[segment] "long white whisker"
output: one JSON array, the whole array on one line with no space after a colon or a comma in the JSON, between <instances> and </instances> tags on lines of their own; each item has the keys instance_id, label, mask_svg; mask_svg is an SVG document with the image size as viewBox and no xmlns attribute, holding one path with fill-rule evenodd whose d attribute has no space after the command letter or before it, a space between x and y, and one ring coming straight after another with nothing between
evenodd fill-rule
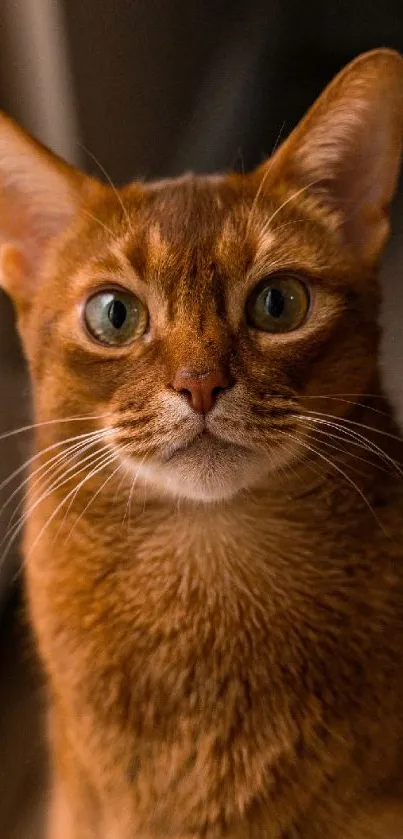
<instances>
[{"instance_id":1,"label":"long white whisker","mask_svg":"<svg viewBox=\"0 0 403 839\"><path fill-rule=\"evenodd\" d=\"M78 486L73 488L62 500L57 506L45 523L38 535L35 539L28 552L27 556L30 556L36 546L55 517L72 495L77 493L87 481L116 459L116 454L113 452L109 452L108 456L104 457L104 459L81 480Z\"/></svg>"},{"instance_id":2,"label":"long white whisker","mask_svg":"<svg viewBox=\"0 0 403 839\"><path fill-rule=\"evenodd\" d=\"M128 223L130 231L133 232L133 228L131 220L127 209L123 202L122 198L108 173L104 167L96 157L89 149L82 145L83 150L88 154L96 164L107 180L113 191L120 205L124 215Z\"/></svg>"},{"instance_id":3,"label":"long white whisker","mask_svg":"<svg viewBox=\"0 0 403 839\"><path fill-rule=\"evenodd\" d=\"M263 190L265 184L270 173L271 167L270 161L260 183L253 201L249 212L246 226L245 239L246 240L249 233L253 217L253 214L257 206L258 202Z\"/></svg>"},{"instance_id":4,"label":"long white whisker","mask_svg":"<svg viewBox=\"0 0 403 839\"><path fill-rule=\"evenodd\" d=\"M55 449L78 440L86 442L91 437L96 437L99 435L103 435L104 431L95 431L84 434L77 435L58 442L41 450L27 460L10 474L0 485L0 493L12 482L12 480L38 459L47 453ZM13 498L34 475L43 470L52 463L59 458L67 455L59 452L27 476L14 491L0 509L0 516ZM76 446L70 446L67 454L76 448Z\"/></svg>"},{"instance_id":5,"label":"long white whisker","mask_svg":"<svg viewBox=\"0 0 403 839\"><path fill-rule=\"evenodd\" d=\"M80 521L98 496L109 482L119 471L124 465L121 461L116 468L106 479L91 498L88 502L85 507L76 520L73 525L67 537L66 542L71 536L74 530ZM123 451L128 448L130 444L128 443L120 449ZM115 458L119 455L115 454Z\"/></svg>"},{"instance_id":6,"label":"long white whisker","mask_svg":"<svg viewBox=\"0 0 403 839\"><path fill-rule=\"evenodd\" d=\"M68 452L62 456L61 461L57 463L43 475L33 483L32 489L43 483L43 478L50 480L45 487L45 491L49 489L49 494L56 488L60 477L65 477L69 474L72 478L77 466L80 466L89 461L94 462L95 459L101 456L101 452L91 452L84 457L85 453L89 451L95 445L106 436L103 435L98 438L87 442L81 443L79 448L75 448L73 452ZM73 463L67 470L63 469L65 460ZM81 456L78 464L76 461L78 456ZM105 452L102 452L103 457Z\"/></svg>"},{"instance_id":7,"label":"long white whisker","mask_svg":"<svg viewBox=\"0 0 403 839\"><path fill-rule=\"evenodd\" d=\"M350 425L354 426L358 428L363 428L372 432L389 438L402 443L402 438L397 435L385 431L368 425L363 423L358 422L345 417L337 417L337 421ZM304 409L306 413L314 416L328 418L335 421L335 415L333 414L318 412Z\"/></svg>"},{"instance_id":8,"label":"long white whisker","mask_svg":"<svg viewBox=\"0 0 403 839\"><path fill-rule=\"evenodd\" d=\"M19 428L10 430L1 434L0 435L0 442L4 440L17 435L21 433L28 432L40 427L71 422L79 422L85 420L91 420L100 419L111 416L111 414L103 414L97 415L78 416L44 421L23 426Z\"/></svg>"},{"instance_id":9,"label":"long white whisker","mask_svg":"<svg viewBox=\"0 0 403 839\"><path fill-rule=\"evenodd\" d=\"M116 235L110 227L109 227L103 222L98 218L91 213L85 208L81 207L79 212L83 213L98 224L100 226L111 236L114 242L118 243L118 239Z\"/></svg>"},{"instance_id":10,"label":"long white whisker","mask_svg":"<svg viewBox=\"0 0 403 839\"><path fill-rule=\"evenodd\" d=\"M263 232L267 230L274 219L282 210L286 206L300 195L307 191L314 186L319 183L321 179L317 179L302 187L296 191L286 198L280 206L276 209L265 223Z\"/></svg>"},{"instance_id":11,"label":"long white whisker","mask_svg":"<svg viewBox=\"0 0 403 839\"><path fill-rule=\"evenodd\" d=\"M333 443L328 442L327 438L331 438L340 442L338 443L349 443L354 446L360 447L371 454L378 456L376 452L353 439L330 433L330 432L315 428L311 433L315 435L320 435L319 440L316 436L315 442L339 453L343 452L348 457L374 467L386 473L390 473L390 470L389 470L377 463L352 452L347 449L342 449Z\"/></svg>"},{"instance_id":12,"label":"long white whisker","mask_svg":"<svg viewBox=\"0 0 403 839\"><path fill-rule=\"evenodd\" d=\"M58 456L58 460L47 468L45 467L43 474L41 474L31 483L31 476L28 476L25 482L16 489L12 495L21 493L24 484L30 484L33 490L45 481L45 489L49 488L52 482L66 474L63 470L65 461L73 462L77 456L83 454L91 448L96 443L90 442L91 443L81 444L81 448L74 447L75 450ZM24 516L25 501L26 501L24 493L20 501L16 506L9 520L5 538L10 534L12 528L16 526L17 520L21 521ZM73 468L74 467L69 467L69 471ZM10 496L10 502L12 497Z\"/></svg>"},{"instance_id":13,"label":"long white whisker","mask_svg":"<svg viewBox=\"0 0 403 839\"><path fill-rule=\"evenodd\" d=\"M33 488L43 481L44 478L49 474L57 476L58 472L60 472L60 467L71 455L71 451L69 450L56 455L56 461L50 467L48 463L43 464L43 467L39 467L34 472L27 476L26 480L19 486L15 492L19 491L25 483L29 483L36 473L39 473L40 477L35 480L32 485ZM81 454L81 447L85 451L108 435L110 432L106 430L102 432L98 432L96 438L89 440L90 441L84 440L72 447L73 451L77 446L77 452ZM10 522L12 522L19 507L24 504L24 498L23 500L14 512ZM76 468L75 465L64 472L64 476L67 475ZM70 459L74 459L75 450L73 453L73 457ZM41 470L44 473L41 475Z\"/></svg>"},{"instance_id":14,"label":"long white whisker","mask_svg":"<svg viewBox=\"0 0 403 839\"><path fill-rule=\"evenodd\" d=\"M361 407L365 409L383 416L387 417L390 415L385 411L383 411L372 406L352 399L346 399L345 396L366 396L369 398L375 398L375 395L371 394L349 394L319 395L305 395L304 393L303 399L327 399L327 400L340 402L344 404ZM378 397L383 399L385 398L380 396Z\"/></svg>"},{"instance_id":15,"label":"long white whisker","mask_svg":"<svg viewBox=\"0 0 403 839\"><path fill-rule=\"evenodd\" d=\"M329 464L329 466L337 471L355 490L358 493L373 516L375 520L385 535L389 538L389 536L364 493L358 485L336 464L317 449L308 443L296 434L292 434L283 430L282 433L289 437L298 441L299 445L301 445L307 450L319 457L325 462Z\"/></svg>"},{"instance_id":16,"label":"long white whisker","mask_svg":"<svg viewBox=\"0 0 403 839\"><path fill-rule=\"evenodd\" d=\"M124 517L122 523L123 525L125 520L128 514L128 529L130 529L131 521L131 509L133 493L140 473L141 468L146 458L146 455L144 455L136 471L132 480L125 511Z\"/></svg>"},{"instance_id":17,"label":"long white whisker","mask_svg":"<svg viewBox=\"0 0 403 839\"><path fill-rule=\"evenodd\" d=\"M353 429L344 427L337 422L333 422L317 417L306 417L303 415L298 415L299 420L308 423L318 424L329 427L342 433L345 437L338 439L350 440L356 445L379 457L381 461L395 469L399 474L403 476L403 471L399 464L373 441L369 440L358 432ZM322 432L328 435L329 432Z\"/></svg>"},{"instance_id":18,"label":"long white whisker","mask_svg":"<svg viewBox=\"0 0 403 839\"><path fill-rule=\"evenodd\" d=\"M296 224L317 224L317 221L314 219L310 219L307 217L300 219L295 219L288 221L273 228L273 232L277 233L278 232L283 229Z\"/></svg>"},{"instance_id":19,"label":"long white whisker","mask_svg":"<svg viewBox=\"0 0 403 839\"><path fill-rule=\"evenodd\" d=\"M304 415L299 415L300 419L304 418L307 422L311 421L313 423L326 425L342 432L347 436L361 444L368 449L371 449L373 453L378 455L384 462L394 467L399 474L403 475L403 472L399 464L373 441L368 439L354 428L346 427L338 422L332 422L319 416L313 416L307 417ZM354 423L355 426L360 427L366 427L370 430L376 430L358 423Z\"/></svg>"},{"instance_id":20,"label":"long white whisker","mask_svg":"<svg viewBox=\"0 0 403 839\"><path fill-rule=\"evenodd\" d=\"M81 465L93 457L92 453L86 457L78 464L81 468L73 474L68 474L74 471L75 466L67 470L62 481L55 480L51 486L46 488L45 492L34 503L17 521L13 527L10 534L6 534L0 544L2 546L8 535L8 541L4 551L0 559L0 564L2 564L8 553L22 529L26 521L38 506L51 495L53 491L58 490L67 483L68 483L79 474L86 470L87 466Z\"/></svg>"},{"instance_id":21,"label":"long white whisker","mask_svg":"<svg viewBox=\"0 0 403 839\"><path fill-rule=\"evenodd\" d=\"M63 527L72 506L74 502L81 487L80 483L72 495L68 506L66 509L65 514L55 538L56 540L60 531ZM102 458L106 456L104 452L99 454L95 459L93 459L90 465L99 465L100 459L102 462ZM109 449L107 456L107 458L111 453ZM87 457L86 460L91 459L91 455L88 459Z\"/></svg>"}]
</instances>

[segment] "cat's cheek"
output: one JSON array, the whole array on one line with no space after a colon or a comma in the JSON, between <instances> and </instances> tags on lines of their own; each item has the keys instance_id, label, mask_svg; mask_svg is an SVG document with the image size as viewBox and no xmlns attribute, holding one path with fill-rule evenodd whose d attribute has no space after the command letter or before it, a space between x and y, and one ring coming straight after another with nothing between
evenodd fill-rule
<instances>
[{"instance_id":1,"label":"cat's cheek","mask_svg":"<svg viewBox=\"0 0 403 839\"><path fill-rule=\"evenodd\" d=\"M59 341L59 350L54 362L63 368L64 379L66 374L80 388L85 388L90 395L99 394L100 398L112 397L120 392L122 397L115 396L117 404L125 400L127 391L132 398L134 393L148 392L155 381L155 377L153 369L154 362L149 353L139 346L125 351L111 351L95 345L89 348L63 336Z\"/></svg>"},{"instance_id":2,"label":"cat's cheek","mask_svg":"<svg viewBox=\"0 0 403 839\"><path fill-rule=\"evenodd\" d=\"M320 317L315 314L315 318L303 328L287 335L278 336L256 333L254 337L254 345L243 358L243 366L249 375L250 387L258 392L264 391L287 394L291 392L298 394L303 391L317 363L327 355L329 346L333 346L336 340L340 344L340 330L343 337L346 331L346 313L342 304L339 300L329 315ZM353 335L355 330L351 328Z\"/></svg>"}]
</instances>

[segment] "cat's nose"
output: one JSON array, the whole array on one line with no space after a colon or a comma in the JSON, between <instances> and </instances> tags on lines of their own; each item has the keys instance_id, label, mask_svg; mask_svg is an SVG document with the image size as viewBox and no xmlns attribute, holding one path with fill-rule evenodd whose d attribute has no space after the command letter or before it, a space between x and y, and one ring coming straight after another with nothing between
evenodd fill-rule
<instances>
[{"instance_id":1,"label":"cat's nose","mask_svg":"<svg viewBox=\"0 0 403 839\"><path fill-rule=\"evenodd\" d=\"M230 377L220 370L215 370L204 372L200 372L186 369L182 369L177 372L173 380L172 385L175 391L184 396L194 410L199 413L207 414L213 407L219 394L230 386Z\"/></svg>"}]
</instances>

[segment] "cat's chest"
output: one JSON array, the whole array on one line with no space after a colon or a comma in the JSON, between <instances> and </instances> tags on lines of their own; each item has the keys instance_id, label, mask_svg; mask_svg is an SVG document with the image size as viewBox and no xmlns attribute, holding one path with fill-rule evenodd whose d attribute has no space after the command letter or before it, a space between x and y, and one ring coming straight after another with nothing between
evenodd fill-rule
<instances>
[{"instance_id":1,"label":"cat's chest","mask_svg":"<svg viewBox=\"0 0 403 839\"><path fill-rule=\"evenodd\" d=\"M390 612L389 591L397 591L396 582L373 572L376 547L367 552L358 550L357 540L335 541L297 523L245 508L235 515L213 510L210 518L180 514L158 518L141 512L118 528L106 520L102 529L81 523L61 549L55 549L52 528L29 562L30 589L44 651L70 691L72 683L87 691L89 702L100 693L99 686L113 682L113 690L99 698L103 708L118 701L137 707L133 721L144 730L180 714L193 720L197 709L205 721L216 714L231 721L262 713L262 701L266 717L276 715L277 704L300 703L341 678L358 680L357 651L363 664L372 654L378 617L386 603Z\"/></svg>"},{"instance_id":2,"label":"cat's chest","mask_svg":"<svg viewBox=\"0 0 403 839\"><path fill-rule=\"evenodd\" d=\"M92 667L104 657L129 669L132 677L140 682L152 669L155 677L160 672L163 685L187 678L191 684L197 672L207 691L210 681L239 667L245 675L251 670L262 674L285 656L289 662L305 660L324 635L329 650L337 628L336 648L344 632L347 643L371 621L371 612L381 609L398 595L399 568L393 556L388 561L380 528L367 543L348 531L336 534L313 521L287 519L281 512L269 516L266 508L249 509L246 505L231 513L217 509L205 514L147 515L141 510L128 521L80 521L77 527L74 515L61 523L69 538L63 541L59 520L55 520L28 555L28 574L35 603L39 604L38 622L53 641L60 644L61 659L73 643L77 654L93 655ZM32 519L26 535L26 543L35 543L43 522Z\"/></svg>"},{"instance_id":3,"label":"cat's chest","mask_svg":"<svg viewBox=\"0 0 403 839\"><path fill-rule=\"evenodd\" d=\"M181 516L153 521L145 515L117 529L105 520L103 530L78 526L63 549L55 550L54 533L50 533L28 563L31 599L43 656L74 725L70 734L83 761L92 753L97 755L97 774L104 789L118 777L117 801L128 794L128 806L146 820L152 812L155 832L170 820L182 832L208 820L232 818L269 791L271 803L270 825L276 825L276 812L290 796L309 797L314 782L322 783L316 769L318 751L334 766L343 766L351 743L351 731L345 731L339 720L350 719L359 697L365 695L371 720L384 697L381 681L379 697L375 680L382 600L397 584L370 573L373 553L360 552L353 541L335 546L312 530L290 523L285 534L281 520L245 515L237 520L221 515L209 524Z\"/></svg>"},{"instance_id":4,"label":"cat's chest","mask_svg":"<svg viewBox=\"0 0 403 839\"><path fill-rule=\"evenodd\" d=\"M311 669L317 640L312 599L305 602L284 546L279 550L274 527L266 528L248 516L241 523L218 514L212 522L192 520L191 516L152 521L143 516L110 533L106 521L102 534L79 526L62 552L55 551L51 532L30 561L28 571L32 604L44 653L68 693L78 691L105 716L121 706L129 711L131 729L152 739L156 731L168 733L170 726L196 731L201 719L205 730L219 718L223 727L222 738L244 720L275 717L284 703L281 696L287 691L294 703L305 692L300 683L301 668ZM285 671L287 687L283 687Z\"/></svg>"}]
</instances>

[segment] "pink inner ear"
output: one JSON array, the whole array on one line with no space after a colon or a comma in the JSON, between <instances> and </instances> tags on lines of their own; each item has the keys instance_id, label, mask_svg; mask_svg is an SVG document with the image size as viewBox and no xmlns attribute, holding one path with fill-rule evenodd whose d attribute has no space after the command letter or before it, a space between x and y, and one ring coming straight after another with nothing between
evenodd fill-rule
<instances>
[{"instance_id":1,"label":"pink inner ear","mask_svg":"<svg viewBox=\"0 0 403 839\"><path fill-rule=\"evenodd\" d=\"M23 253L11 244L0 246L0 276L5 288L17 289L18 285L24 282L26 277L29 276L30 270L29 265Z\"/></svg>"},{"instance_id":2,"label":"pink inner ear","mask_svg":"<svg viewBox=\"0 0 403 839\"><path fill-rule=\"evenodd\" d=\"M33 283L37 284L48 241L64 230L81 202L85 176L70 167L38 143L4 115L0 113L0 245L12 245L11 250L3 251L1 283L16 301L32 299ZM18 251L20 258L15 257Z\"/></svg>"},{"instance_id":3,"label":"pink inner ear","mask_svg":"<svg viewBox=\"0 0 403 839\"><path fill-rule=\"evenodd\" d=\"M311 186L312 192L318 195L325 209L333 214L342 231L346 241L354 247L357 257L365 262L372 262L378 258L388 231L387 207L393 197L398 176L403 135L403 60L397 54L381 50L359 58L334 79L305 117L275 154L270 164L273 175L290 181L292 185ZM260 170L264 177L264 166Z\"/></svg>"},{"instance_id":4,"label":"pink inner ear","mask_svg":"<svg viewBox=\"0 0 403 839\"><path fill-rule=\"evenodd\" d=\"M72 212L71 207L57 207L52 214L52 196L50 196L49 206L45 203L43 195L31 195L19 190L13 185L8 184L0 190L0 251L1 257L0 284L20 307L24 305L24 300L32 299L46 245L50 239L64 229Z\"/></svg>"},{"instance_id":5,"label":"pink inner ear","mask_svg":"<svg viewBox=\"0 0 403 839\"><path fill-rule=\"evenodd\" d=\"M315 119L289 149L289 161L283 161L289 166L294 177L304 183L318 183L312 188L321 194L325 203L338 214L346 240L355 248L357 255L365 261L372 261L381 250L388 232L388 223L385 211L393 195L398 174L400 149L397 143L390 102L380 105L377 97L367 99L347 98L342 103L336 103L326 111L315 114Z\"/></svg>"},{"instance_id":6,"label":"pink inner ear","mask_svg":"<svg viewBox=\"0 0 403 839\"><path fill-rule=\"evenodd\" d=\"M79 203L79 194L73 181L46 160L38 159L33 154L32 159L23 154L19 157L17 148L13 159L14 169L7 172L2 176L0 159L0 235L1 263L0 284L10 295L20 309L32 300L38 282L47 244L66 228ZM20 161L20 170L16 168Z\"/></svg>"},{"instance_id":7,"label":"pink inner ear","mask_svg":"<svg viewBox=\"0 0 403 839\"><path fill-rule=\"evenodd\" d=\"M2 281L13 296L16 291L16 283L29 282L33 277L38 266L41 251L49 235L45 225L41 219L37 219L24 197L16 193L14 189L8 188L0 194L0 242L8 246L3 256L2 275ZM16 254L20 254L18 260Z\"/></svg>"},{"instance_id":8,"label":"pink inner ear","mask_svg":"<svg viewBox=\"0 0 403 839\"><path fill-rule=\"evenodd\" d=\"M294 155L290 149L291 162L294 156L294 165L295 170L305 174L307 179L312 180L316 177L327 183L333 183L337 194L347 199L377 189L377 181L384 177L383 159L387 156L390 137L383 123L382 116L374 113L375 103L368 101L361 102L354 98L335 106L321 115L317 114L312 126L307 125L299 142L295 144Z\"/></svg>"}]
</instances>

